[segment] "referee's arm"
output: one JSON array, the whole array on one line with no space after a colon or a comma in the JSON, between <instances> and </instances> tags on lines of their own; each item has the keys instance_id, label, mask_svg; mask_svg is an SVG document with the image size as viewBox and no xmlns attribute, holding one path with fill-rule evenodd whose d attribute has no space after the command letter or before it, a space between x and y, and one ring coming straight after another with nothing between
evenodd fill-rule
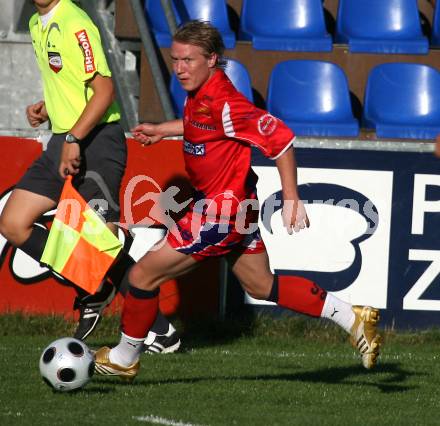
<instances>
[{"instance_id":1,"label":"referee's arm","mask_svg":"<svg viewBox=\"0 0 440 426\"><path fill-rule=\"evenodd\" d=\"M113 82L111 77L104 77L97 73L93 78L86 83L88 85L92 88L94 93L77 121L70 131L74 136L81 140L85 138L101 120L104 115L114 100L115 94Z\"/></svg>"}]
</instances>

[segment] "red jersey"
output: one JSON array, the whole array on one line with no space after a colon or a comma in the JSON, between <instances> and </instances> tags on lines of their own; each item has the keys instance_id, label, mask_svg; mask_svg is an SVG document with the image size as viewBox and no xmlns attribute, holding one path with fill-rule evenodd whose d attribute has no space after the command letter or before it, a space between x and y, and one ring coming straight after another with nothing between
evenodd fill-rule
<instances>
[{"instance_id":1,"label":"red jersey","mask_svg":"<svg viewBox=\"0 0 440 426\"><path fill-rule=\"evenodd\" d=\"M202 86L194 96L188 94L184 109L184 156L186 169L192 184L198 193L195 199L216 200L218 214L220 205L226 198L235 200L232 214L236 213L236 203L253 196L257 178L251 167L251 146L258 147L267 158L275 159L290 147L294 139L294 134L284 123L267 112L256 107L247 98L237 91L223 70L217 70L213 76Z\"/></svg>"}]
</instances>

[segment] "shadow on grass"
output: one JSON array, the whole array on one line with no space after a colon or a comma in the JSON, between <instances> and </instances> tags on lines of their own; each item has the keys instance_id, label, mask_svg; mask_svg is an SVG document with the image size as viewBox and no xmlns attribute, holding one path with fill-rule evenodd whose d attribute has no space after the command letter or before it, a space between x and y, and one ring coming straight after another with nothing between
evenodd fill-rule
<instances>
[{"instance_id":1,"label":"shadow on grass","mask_svg":"<svg viewBox=\"0 0 440 426\"><path fill-rule=\"evenodd\" d=\"M356 367L338 367L328 368L290 374L270 376L265 376L264 380L289 380L302 381L312 383L317 383L370 386L386 393L405 392L417 388L417 386L409 386L404 384L410 376L420 376L420 374L407 371L401 368L400 364L396 363L381 363L372 373L360 366ZM379 378L377 374L385 374L388 376L375 381L374 378ZM364 378L369 380L362 380Z\"/></svg>"},{"instance_id":2,"label":"shadow on grass","mask_svg":"<svg viewBox=\"0 0 440 426\"><path fill-rule=\"evenodd\" d=\"M366 370L361 367L336 367L320 369L289 374L265 374L248 376L244 375L209 377L199 377L158 380L151 380L137 379L133 382L119 381L108 381L109 378L99 377L95 376L94 381L102 385L107 384L113 386L149 386L171 384L193 384L201 382L230 381L234 382L245 381L257 382L272 381L280 381L299 382L343 385L348 386L363 386L377 389L378 391L389 394L407 392L418 388L419 386L404 384L411 376L419 376L422 374L410 372L401 368L400 363L383 363L372 372ZM388 377L381 377L384 373Z\"/></svg>"},{"instance_id":3,"label":"shadow on grass","mask_svg":"<svg viewBox=\"0 0 440 426\"><path fill-rule=\"evenodd\" d=\"M194 320L185 324L181 333L182 345L181 353L185 348L196 349L232 343L238 339L246 337L256 337L277 338L294 339L298 338L307 340L338 343L347 341L347 334L341 329L329 321L307 317L301 314L285 313L273 318L265 313L257 314L246 310L239 315L230 316L227 320L223 321L216 319L206 319Z\"/></svg>"},{"instance_id":4,"label":"shadow on grass","mask_svg":"<svg viewBox=\"0 0 440 426\"><path fill-rule=\"evenodd\" d=\"M53 389L53 394L71 396L75 396L83 394L87 395L94 394L110 394L116 392L116 388L113 383L109 387L103 381L101 385L99 381L94 381L94 384L90 383L85 387L71 391L65 392L60 392Z\"/></svg>"},{"instance_id":5,"label":"shadow on grass","mask_svg":"<svg viewBox=\"0 0 440 426\"><path fill-rule=\"evenodd\" d=\"M241 315L237 315L229 318L225 321L221 321L215 318L197 318L187 322L172 321L178 332L183 343L179 352L185 352L194 349L209 347L231 343L242 337L260 335L265 333L259 325L266 321L264 328L270 328L269 324L283 324L277 319L258 317L248 312L245 312ZM113 334L114 338L108 336L112 334L101 334L99 328L96 334L92 335L86 342L89 347L94 348L106 346L112 347L119 342L119 332ZM292 326L297 330L292 333L301 335L307 326L305 317L297 317L294 322L290 321L287 326ZM316 327L316 322L312 320L310 323ZM280 335L285 334L280 329Z\"/></svg>"}]
</instances>

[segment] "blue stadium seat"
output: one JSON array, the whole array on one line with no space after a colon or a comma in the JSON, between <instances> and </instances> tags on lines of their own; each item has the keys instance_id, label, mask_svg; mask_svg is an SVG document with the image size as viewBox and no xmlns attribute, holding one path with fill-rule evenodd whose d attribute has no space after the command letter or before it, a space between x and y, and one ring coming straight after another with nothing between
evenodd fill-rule
<instances>
[{"instance_id":1,"label":"blue stadium seat","mask_svg":"<svg viewBox=\"0 0 440 426\"><path fill-rule=\"evenodd\" d=\"M261 50L306 51L332 51L332 39L326 30L322 0L274 0L270 1L264 0L243 0L240 21L240 40L251 40L254 48Z\"/></svg>"},{"instance_id":2,"label":"blue stadium seat","mask_svg":"<svg viewBox=\"0 0 440 426\"><path fill-rule=\"evenodd\" d=\"M171 1L177 25L192 19L200 19L205 21L209 21L218 28L222 35L226 48L233 49L236 43L236 38L234 32L230 29L226 0L173 0ZM157 43L159 47L170 47L172 39L170 31L162 5L160 0L145 0L144 8L146 17Z\"/></svg>"},{"instance_id":3,"label":"blue stadium seat","mask_svg":"<svg viewBox=\"0 0 440 426\"><path fill-rule=\"evenodd\" d=\"M412 63L387 63L376 66L370 71L367 82L364 99L364 109L363 116L364 126L368 128L375 128L378 138L400 138L423 139L434 139L440 132L440 72L427 65Z\"/></svg>"},{"instance_id":4,"label":"blue stadium seat","mask_svg":"<svg viewBox=\"0 0 440 426\"><path fill-rule=\"evenodd\" d=\"M245 66L236 60L231 59L227 59L227 64L225 70L226 73L236 88L253 103L253 96L251 78L249 73ZM170 84L170 90L172 103L177 117L182 117L184 102L186 96L186 92L181 86L174 73L173 73Z\"/></svg>"},{"instance_id":5,"label":"blue stadium seat","mask_svg":"<svg viewBox=\"0 0 440 426\"><path fill-rule=\"evenodd\" d=\"M161 4L161 0L145 0L144 9L146 18L150 28L152 31L158 46L161 47L170 47L172 40L170 31L164 11ZM173 9L176 20L177 25L181 25L181 19L174 6L174 2L172 2Z\"/></svg>"},{"instance_id":6,"label":"blue stadium seat","mask_svg":"<svg viewBox=\"0 0 440 426\"><path fill-rule=\"evenodd\" d=\"M432 25L431 40L431 45L436 47L440 46L440 1L436 1Z\"/></svg>"},{"instance_id":7,"label":"blue stadium seat","mask_svg":"<svg viewBox=\"0 0 440 426\"><path fill-rule=\"evenodd\" d=\"M402 54L428 54L429 44L427 38L423 36L420 21L417 0L339 0L338 12L336 23L336 43L348 43L350 52L379 53Z\"/></svg>"},{"instance_id":8,"label":"blue stadium seat","mask_svg":"<svg viewBox=\"0 0 440 426\"><path fill-rule=\"evenodd\" d=\"M267 105L268 109L271 113L284 121L297 135L312 136L357 136L359 132L359 124L353 115L347 79L343 71L338 65L328 62L312 60L288 60L277 64L271 72L268 88Z\"/></svg>"}]
</instances>

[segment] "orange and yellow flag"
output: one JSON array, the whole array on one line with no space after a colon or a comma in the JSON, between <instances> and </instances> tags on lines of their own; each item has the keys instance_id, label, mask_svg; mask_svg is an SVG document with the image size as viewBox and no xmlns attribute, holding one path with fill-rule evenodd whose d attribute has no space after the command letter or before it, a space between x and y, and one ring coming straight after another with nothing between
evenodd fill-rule
<instances>
[{"instance_id":1,"label":"orange and yellow flag","mask_svg":"<svg viewBox=\"0 0 440 426\"><path fill-rule=\"evenodd\" d=\"M64 185L56 213L42 257L41 262L49 266L56 272L93 295L99 287L105 275L122 248L122 244L93 209L85 201L72 185L71 176L68 176Z\"/></svg>"}]
</instances>

